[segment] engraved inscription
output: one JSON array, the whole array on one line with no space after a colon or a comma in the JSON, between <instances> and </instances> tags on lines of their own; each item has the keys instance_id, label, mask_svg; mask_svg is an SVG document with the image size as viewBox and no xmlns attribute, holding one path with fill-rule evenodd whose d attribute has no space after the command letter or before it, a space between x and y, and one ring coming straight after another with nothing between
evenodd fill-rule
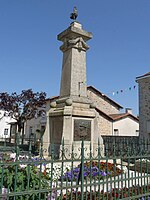
<instances>
[{"instance_id":1,"label":"engraved inscription","mask_svg":"<svg viewBox=\"0 0 150 200\"><path fill-rule=\"evenodd\" d=\"M74 141L81 141L82 139L82 138L86 141L90 141L91 139L91 122L90 120L76 119L74 121Z\"/></svg>"}]
</instances>

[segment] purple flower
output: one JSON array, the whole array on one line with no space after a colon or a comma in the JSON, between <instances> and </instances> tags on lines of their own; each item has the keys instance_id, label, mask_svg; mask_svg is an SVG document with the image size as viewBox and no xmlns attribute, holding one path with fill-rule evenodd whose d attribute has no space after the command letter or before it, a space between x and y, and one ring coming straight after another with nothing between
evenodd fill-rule
<instances>
[{"instance_id":1,"label":"purple flower","mask_svg":"<svg viewBox=\"0 0 150 200\"><path fill-rule=\"evenodd\" d=\"M91 166L89 167L85 165L84 164L83 174L84 178L89 177L90 177L91 174L92 177L96 177L99 176L101 178L108 175L105 171L100 171L100 169L96 166L91 167ZM65 173L61 178L61 179L66 180L72 181L73 180L77 180L79 177L80 169L81 168L77 167L73 169L72 170Z\"/></svg>"},{"instance_id":2,"label":"purple flower","mask_svg":"<svg viewBox=\"0 0 150 200\"><path fill-rule=\"evenodd\" d=\"M89 173L85 171L83 174L85 178L88 174Z\"/></svg>"},{"instance_id":3,"label":"purple flower","mask_svg":"<svg viewBox=\"0 0 150 200\"><path fill-rule=\"evenodd\" d=\"M73 171L75 173L79 173L80 171L80 169L78 168L74 168Z\"/></svg>"},{"instance_id":4,"label":"purple flower","mask_svg":"<svg viewBox=\"0 0 150 200\"><path fill-rule=\"evenodd\" d=\"M92 171L99 171L98 167L94 166L96 167L92 167Z\"/></svg>"},{"instance_id":5,"label":"purple flower","mask_svg":"<svg viewBox=\"0 0 150 200\"><path fill-rule=\"evenodd\" d=\"M101 176L107 176L106 172L101 171L101 173L100 171Z\"/></svg>"},{"instance_id":6,"label":"purple flower","mask_svg":"<svg viewBox=\"0 0 150 200\"><path fill-rule=\"evenodd\" d=\"M66 179L70 181L72 180L74 176L72 171L68 171L70 172L66 172L65 175L61 178Z\"/></svg>"},{"instance_id":7,"label":"purple flower","mask_svg":"<svg viewBox=\"0 0 150 200\"><path fill-rule=\"evenodd\" d=\"M146 200L145 197L143 197L139 200ZM150 196L149 195L148 200L150 200Z\"/></svg>"},{"instance_id":8,"label":"purple flower","mask_svg":"<svg viewBox=\"0 0 150 200\"><path fill-rule=\"evenodd\" d=\"M96 176L100 173L98 172L94 172L93 175L94 178Z\"/></svg>"}]
</instances>

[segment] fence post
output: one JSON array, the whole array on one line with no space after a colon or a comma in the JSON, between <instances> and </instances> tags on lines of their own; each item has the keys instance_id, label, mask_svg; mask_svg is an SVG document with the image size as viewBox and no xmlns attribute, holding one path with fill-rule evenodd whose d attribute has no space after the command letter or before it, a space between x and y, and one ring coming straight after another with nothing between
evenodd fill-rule
<instances>
[{"instance_id":1,"label":"fence post","mask_svg":"<svg viewBox=\"0 0 150 200\"><path fill-rule=\"evenodd\" d=\"M43 136L40 136L40 147L39 152L40 158L43 158Z\"/></svg>"},{"instance_id":2,"label":"fence post","mask_svg":"<svg viewBox=\"0 0 150 200\"><path fill-rule=\"evenodd\" d=\"M80 181L81 181L81 200L85 199L84 198L84 141L82 138L81 147L81 159L80 170L78 180L78 186Z\"/></svg>"},{"instance_id":3,"label":"fence post","mask_svg":"<svg viewBox=\"0 0 150 200\"><path fill-rule=\"evenodd\" d=\"M18 160L19 152L19 136L17 131L16 135L16 139L15 137L16 141L15 148L16 156L16 160Z\"/></svg>"}]
</instances>

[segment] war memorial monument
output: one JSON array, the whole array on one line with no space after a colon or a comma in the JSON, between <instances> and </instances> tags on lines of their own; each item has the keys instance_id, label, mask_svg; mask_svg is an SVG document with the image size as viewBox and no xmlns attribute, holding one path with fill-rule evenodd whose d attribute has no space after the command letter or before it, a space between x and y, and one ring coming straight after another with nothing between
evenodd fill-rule
<instances>
[{"instance_id":1,"label":"war memorial monument","mask_svg":"<svg viewBox=\"0 0 150 200\"><path fill-rule=\"evenodd\" d=\"M84 145L88 148L91 141L91 146L94 152L98 144L98 140L103 147L103 142L100 134L98 131L97 117L98 115L95 109L94 103L88 98L87 94L86 71L86 52L89 48L87 41L92 38L92 33L88 32L83 29L81 24L76 20L77 16L77 11L75 7L73 12L70 17L73 21L68 28L59 34L58 33L57 39L62 42L60 49L62 51L63 55L62 71L61 76L60 93L59 97L56 101L51 103L50 108L47 114L47 125L46 130L44 136L44 148L50 149L51 144L55 144L57 146L56 153L57 155L63 139L65 147L71 150L72 144L74 147L74 149L81 146L81 140L84 140Z\"/></svg>"}]
</instances>

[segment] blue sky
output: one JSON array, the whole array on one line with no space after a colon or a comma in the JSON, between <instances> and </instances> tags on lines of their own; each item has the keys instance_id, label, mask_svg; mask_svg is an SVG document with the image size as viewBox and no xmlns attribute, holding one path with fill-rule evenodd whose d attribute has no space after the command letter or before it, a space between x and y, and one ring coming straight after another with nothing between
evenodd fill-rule
<instances>
[{"instance_id":1,"label":"blue sky","mask_svg":"<svg viewBox=\"0 0 150 200\"><path fill-rule=\"evenodd\" d=\"M78 20L83 26L84 29L93 33L93 39L88 42L90 48L87 53L87 84L93 86L117 102L124 107L128 107L132 108L134 114L138 114L138 86L135 81L136 77L144 74L150 71L150 0L75 0L0 0L0 78L0 92L6 92L10 93L15 91L19 93L21 90L31 88L35 91L45 91L48 97L52 96L59 95L62 61L62 53L59 49L61 42L57 40L57 34L64 30L70 25L71 21L69 17L74 5L76 5L79 13ZM132 88L136 85L136 89Z\"/></svg>"}]
</instances>

